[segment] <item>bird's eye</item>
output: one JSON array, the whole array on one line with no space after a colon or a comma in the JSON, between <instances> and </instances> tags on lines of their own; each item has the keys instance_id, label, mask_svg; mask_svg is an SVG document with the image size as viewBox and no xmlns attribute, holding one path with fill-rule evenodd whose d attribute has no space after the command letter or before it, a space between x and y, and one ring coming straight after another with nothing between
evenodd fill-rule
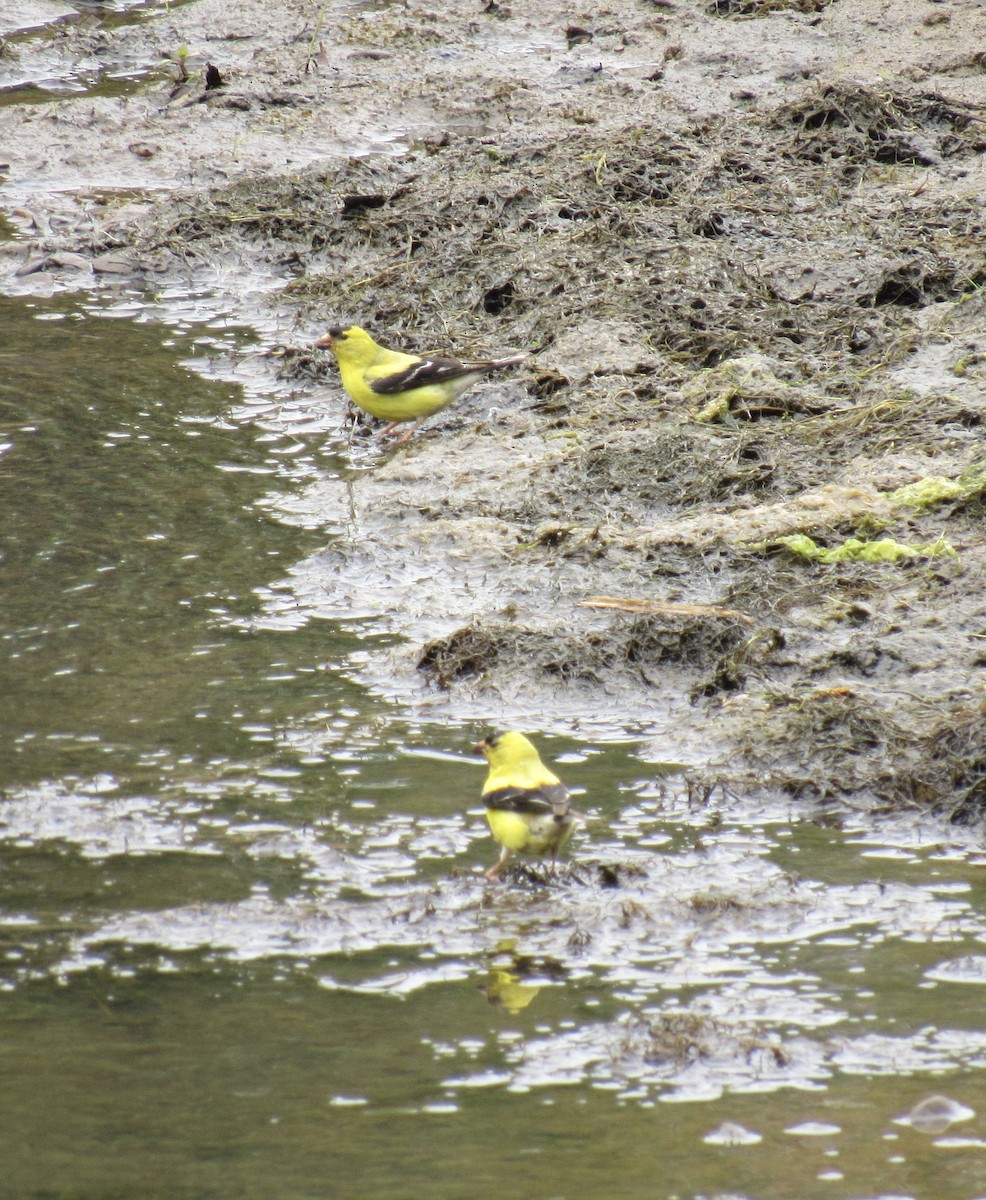
<instances>
[{"instance_id":1,"label":"bird's eye","mask_svg":"<svg viewBox=\"0 0 986 1200\"><path fill-rule=\"evenodd\" d=\"M337 327L329 328L329 334L333 339L342 340L346 338L347 336L346 332L341 328Z\"/></svg>"}]
</instances>

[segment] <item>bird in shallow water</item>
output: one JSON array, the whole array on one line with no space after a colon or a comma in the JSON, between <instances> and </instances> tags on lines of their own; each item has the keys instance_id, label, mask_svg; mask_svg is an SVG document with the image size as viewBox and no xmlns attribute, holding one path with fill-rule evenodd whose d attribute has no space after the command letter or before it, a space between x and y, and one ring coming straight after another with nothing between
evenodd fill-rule
<instances>
[{"instance_id":1,"label":"bird in shallow water","mask_svg":"<svg viewBox=\"0 0 986 1200\"><path fill-rule=\"evenodd\" d=\"M330 349L337 359L344 388L354 403L369 414L389 423L379 436L387 437L399 424L415 422L398 440L397 444L406 443L424 420L450 405L482 377L494 370L520 363L527 356L518 355L497 359L466 361L436 355L420 356L390 350L380 346L363 328L352 326L346 329L334 327L314 343L317 349Z\"/></svg>"},{"instance_id":2,"label":"bird in shallow water","mask_svg":"<svg viewBox=\"0 0 986 1200\"><path fill-rule=\"evenodd\" d=\"M572 809L568 792L555 775L545 767L532 743L521 732L511 732L490 735L472 748L487 759L490 769L484 785L482 796L490 829L502 848L499 859L484 875L494 881L515 852L534 856L550 854L554 871L559 850L569 837L577 823L586 820L585 815Z\"/></svg>"}]
</instances>

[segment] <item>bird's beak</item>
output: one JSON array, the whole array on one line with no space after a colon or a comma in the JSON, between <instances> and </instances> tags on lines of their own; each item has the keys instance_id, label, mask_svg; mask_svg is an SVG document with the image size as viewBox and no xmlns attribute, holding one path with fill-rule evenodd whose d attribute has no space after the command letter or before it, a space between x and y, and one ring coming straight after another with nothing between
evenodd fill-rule
<instances>
[{"instance_id":1,"label":"bird's beak","mask_svg":"<svg viewBox=\"0 0 986 1200\"><path fill-rule=\"evenodd\" d=\"M328 332L314 342L314 347L318 349L332 349L333 345L333 337L330 331Z\"/></svg>"},{"instance_id":2,"label":"bird's beak","mask_svg":"<svg viewBox=\"0 0 986 1200\"><path fill-rule=\"evenodd\" d=\"M471 747L471 752L476 755L485 757L488 749L488 742L484 740L476 744Z\"/></svg>"}]
</instances>

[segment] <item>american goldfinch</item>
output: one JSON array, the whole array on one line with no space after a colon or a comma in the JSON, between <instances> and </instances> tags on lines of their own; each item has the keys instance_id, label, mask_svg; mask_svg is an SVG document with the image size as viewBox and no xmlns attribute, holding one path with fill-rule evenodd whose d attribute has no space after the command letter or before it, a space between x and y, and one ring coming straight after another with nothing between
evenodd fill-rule
<instances>
[{"instance_id":1,"label":"american goldfinch","mask_svg":"<svg viewBox=\"0 0 986 1200\"><path fill-rule=\"evenodd\" d=\"M484 874L491 880L496 879L514 851L531 855L551 854L553 871L559 850L571 834L576 823L585 819L584 815L571 809L569 794L558 778L545 767L532 743L520 732L491 734L472 749L487 759L490 768L482 794L490 829L502 848L500 859Z\"/></svg>"},{"instance_id":2,"label":"american goldfinch","mask_svg":"<svg viewBox=\"0 0 986 1200\"><path fill-rule=\"evenodd\" d=\"M315 348L332 350L339 365L343 386L354 403L372 416L390 422L379 436L386 436L399 424L413 420L413 426L398 439L398 444L406 442L424 420L450 405L483 376L496 369L521 363L525 356L520 355L498 359L462 362L452 358L437 356L418 356L389 350L381 346L362 328L353 326L346 329L333 328L315 342Z\"/></svg>"}]
</instances>

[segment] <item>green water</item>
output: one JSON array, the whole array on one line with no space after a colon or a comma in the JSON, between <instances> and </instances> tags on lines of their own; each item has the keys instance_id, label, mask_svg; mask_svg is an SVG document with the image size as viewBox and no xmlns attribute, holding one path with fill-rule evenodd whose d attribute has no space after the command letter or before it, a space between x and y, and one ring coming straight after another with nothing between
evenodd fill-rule
<instances>
[{"instance_id":1,"label":"green water","mask_svg":"<svg viewBox=\"0 0 986 1200\"><path fill-rule=\"evenodd\" d=\"M5 33L10 52L0 58L0 107L15 105L33 106L79 96L126 97L155 78L165 78L177 74L174 66L167 72L162 66L160 48L133 52L116 60L89 50L83 40L75 52L66 52L61 44L67 30L73 31L81 20L83 28L97 26L104 31L140 23L156 13L177 11L191 0L139 0L135 3L121 4L77 1L78 16L59 15L58 19L19 28L0 10L0 33ZM43 22L46 14L39 5L34 18Z\"/></svg>"},{"instance_id":2,"label":"green water","mask_svg":"<svg viewBox=\"0 0 986 1200\"><path fill-rule=\"evenodd\" d=\"M108 1197L435 1200L509 1193L537 1200L910 1196L930 1200L970 1200L985 1193L986 893L976 835L910 819L832 829L743 799L700 809L630 742L538 737L596 817L572 848L581 868L555 885L485 885L478 872L496 857L475 802L482 773L467 753L480 728L423 722L359 683L358 656L382 645L370 623L319 620L292 591L292 566L305 559L331 590L333 535L280 523L276 498L339 466L318 435L246 422L238 392L182 364L217 352L196 328L173 337L161 325L95 316L72 303L0 300L3 372L0 386L0 1063L2 1196L102 1200ZM937 1133L894 1122L935 1092L972 1113ZM749 1145L713 1135L727 1121L745 1128ZM619 887L604 886L596 861L616 865Z\"/></svg>"},{"instance_id":3,"label":"green water","mask_svg":"<svg viewBox=\"0 0 986 1200\"><path fill-rule=\"evenodd\" d=\"M229 392L183 370L155 327L26 309L18 302L0 300L0 320L7 336L0 396L3 437L10 445L0 461L0 506L4 512L1 724L8 753L4 784L110 770L125 784L181 770L183 762L230 759L252 745L245 714L276 724L286 714L317 705L341 685L314 672L327 632L317 625L288 639L243 628L259 605L254 589L276 578L305 547L304 535L276 523L254 506L276 469L267 447L221 423Z\"/></svg>"}]
</instances>

